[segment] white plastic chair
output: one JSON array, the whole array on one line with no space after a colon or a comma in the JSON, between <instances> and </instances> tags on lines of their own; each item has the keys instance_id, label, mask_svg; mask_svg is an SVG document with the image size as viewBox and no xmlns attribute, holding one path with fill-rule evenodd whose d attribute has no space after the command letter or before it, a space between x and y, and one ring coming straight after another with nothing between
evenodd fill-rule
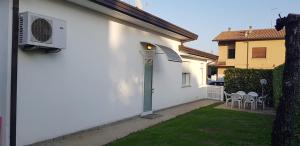
<instances>
[{"instance_id":1,"label":"white plastic chair","mask_svg":"<svg viewBox=\"0 0 300 146\"><path fill-rule=\"evenodd\" d=\"M263 105L262 106L263 111L265 108L265 102L268 95L263 95L265 96L258 97L257 101L255 102L257 102L257 106L259 105Z\"/></svg>"},{"instance_id":2,"label":"white plastic chair","mask_svg":"<svg viewBox=\"0 0 300 146\"><path fill-rule=\"evenodd\" d=\"M229 94L225 91L224 90L224 94L226 102L226 106L228 106L228 102L233 102L232 101L231 98L231 94ZM231 104L232 104L233 103L231 103Z\"/></svg>"},{"instance_id":3,"label":"white plastic chair","mask_svg":"<svg viewBox=\"0 0 300 146\"><path fill-rule=\"evenodd\" d=\"M240 91L236 92L236 93L242 96L246 95L246 92L242 91Z\"/></svg>"},{"instance_id":4,"label":"white plastic chair","mask_svg":"<svg viewBox=\"0 0 300 146\"><path fill-rule=\"evenodd\" d=\"M242 100L242 96L241 95L236 93L232 93L231 96L232 101L231 106L231 108L235 105L233 104L237 102L238 104L239 110L241 108Z\"/></svg>"},{"instance_id":5,"label":"white plastic chair","mask_svg":"<svg viewBox=\"0 0 300 146\"><path fill-rule=\"evenodd\" d=\"M255 92L249 92L248 95L250 95L254 97L258 97L258 94Z\"/></svg>"},{"instance_id":6,"label":"white plastic chair","mask_svg":"<svg viewBox=\"0 0 300 146\"><path fill-rule=\"evenodd\" d=\"M244 109L246 109L246 105L249 104L250 104L251 107L249 108L252 110L256 108L255 100L253 96L248 94L244 95Z\"/></svg>"},{"instance_id":7,"label":"white plastic chair","mask_svg":"<svg viewBox=\"0 0 300 146\"><path fill-rule=\"evenodd\" d=\"M257 97L258 99L258 94L257 93L252 91L253 92L249 92L248 95L250 95L254 97L255 101L255 108L257 108L257 99L258 101Z\"/></svg>"},{"instance_id":8,"label":"white plastic chair","mask_svg":"<svg viewBox=\"0 0 300 146\"><path fill-rule=\"evenodd\" d=\"M244 100L244 95L246 95L246 92L242 91L237 91L239 92L235 92L240 95L241 95L241 99L242 97L241 101L243 104Z\"/></svg>"}]
</instances>

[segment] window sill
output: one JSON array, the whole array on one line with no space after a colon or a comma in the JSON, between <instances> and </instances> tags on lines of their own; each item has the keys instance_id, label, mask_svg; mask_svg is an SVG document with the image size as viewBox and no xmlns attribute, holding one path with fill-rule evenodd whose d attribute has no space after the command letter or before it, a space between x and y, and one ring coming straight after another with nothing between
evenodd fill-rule
<instances>
[{"instance_id":1,"label":"window sill","mask_svg":"<svg viewBox=\"0 0 300 146\"><path fill-rule=\"evenodd\" d=\"M182 89L183 88L193 87L191 85L182 85Z\"/></svg>"},{"instance_id":2,"label":"window sill","mask_svg":"<svg viewBox=\"0 0 300 146\"><path fill-rule=\"evenodd\" d=\"M251 58L254 59L268 59L266 58Z\"/></svg>"}]
</instances>

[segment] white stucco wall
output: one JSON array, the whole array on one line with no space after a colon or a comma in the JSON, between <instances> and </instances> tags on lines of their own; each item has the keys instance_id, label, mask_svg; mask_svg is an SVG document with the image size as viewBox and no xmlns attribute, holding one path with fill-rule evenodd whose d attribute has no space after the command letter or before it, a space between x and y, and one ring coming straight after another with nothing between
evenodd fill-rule
<instances>
[{"instance_id":1,"label":"white stucco wall","mask_svg":"<svg viewBox=\"0 0 300 146\"><path fill-rule=\"evenodd\" d=\"M1 0L0 3L0 56L0 116L5 119L3 119L4 125L2 125L2 129L0 132L0 146L1 144L6 146L8 146L9 142L9 108L10 102L9 104L10 94L10 73L11 45L11 38L12 8L11 10L12 6L11 0Z\"/></svg>"},{"instance_id":2,"label":"white stucco wall","mask_svg":"<svg viewBox=\"0 0 300 146\"><path fill-rule=\"evenodd\" d=\"M180 63L165 61L167 59L165 55L158 55L154 63L154 73L153 80L154 78L153 86L154 90L153 97L153 106L154 110L165 108L176 105L197 100L201 98L205 98L205 95L202 90L201 91L202 86L206 85L206 62L202 61L187 59L183 59L184 62L180 64ZM182 87L182 72L190 73L191 77L191 87Z\"/></svg>"},{"instance_id":3,"label":"white stucco wall","mask_svg":"<svg viewBox=\"0 0 300 146\"><path fill-rule=\"evenodd\" d=\"M177 51L180 42L157 35L157 34L144 31L128 24L119 22L101 14L60 0L24 0L20 2L20 12L28 11L54 17L67 21L67 49L55 54L32 53L19 51L18 91L17 144L20 145L28 144L68 134L108 123L141 114L143 107L143 74L144 70L143 59L139 51L141 48L140 42L143 41L167 46ZM155 90L153 97L153 108L156 110L199 99L200 94L199 89L200 83L199 72L200 62L191 61L192 86L188 88L181 88L183 64L171 62L167 61L166 56L161 54L155 58L153 87ZM205 70L206 64L203 65ZM206 77L206 69L204 72Z\"/></svg>"}]
</instances>

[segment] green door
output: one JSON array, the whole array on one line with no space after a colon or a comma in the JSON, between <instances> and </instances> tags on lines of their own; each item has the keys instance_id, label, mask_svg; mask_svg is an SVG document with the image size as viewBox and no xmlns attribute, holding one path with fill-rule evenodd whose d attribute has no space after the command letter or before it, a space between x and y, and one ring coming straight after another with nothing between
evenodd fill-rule
<instances>
[{"instance_id":1,"label":"green door","mask_svg":"<svg viewBox=\"0 0 300 146\"><path fill-rule=\"evenodd\" d=\"M150 62L146 62L145 64L144 81L144 105L143 112L151 112L152 110L152 87L153 71L153 63L152 61Z\"/></svg>"}]
</instances>

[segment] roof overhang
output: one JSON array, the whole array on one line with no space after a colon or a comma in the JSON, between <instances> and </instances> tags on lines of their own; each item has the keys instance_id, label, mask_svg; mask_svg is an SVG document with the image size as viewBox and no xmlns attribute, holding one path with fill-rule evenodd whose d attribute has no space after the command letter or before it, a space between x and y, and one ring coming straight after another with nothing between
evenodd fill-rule
<instances>
[{"instance_id":1,"label":"roof overhang","mask_svg":"<svg viewBox=\"0 0 300 146\"><path fill-rule=\"evenodd\" d=\"M170 48L165 46L156 44L166 55L168 59L168 61L177 62L182 63L182 60L180 56L177 52Z\"/></svg>"},{"instance_id":2,"label":"roof overhang","mask_svg":"<svg viewBox=\"0 0 300 146\"><path fill-rule=\"evenodd\" d=\"M177 52L170 48L169 47L157 44L153 44L148 42L141 42L142 47L143 45L144 50L147 50L148 48L148 46L150 46L154 49L157 50L158 47L163 53L156 53L159 54L165 54L168 60L168 61L182 63L182 60L180 56Z\"/></svg>"},{"instance_id":3,"label":"roof overhang","mask_svg":"<svg viewBox=\"0 0 300 146\"><path fill-rule=\"evenodd\" d=\"M258 39L260 38L254 39L248 38L250 39L214 39L211 41L216 42L229 42L244 41L261 41L276 40L283 40L286 38L270 38L268 39L264 38Z\"/></svg>"},{"instance_id":4,"label":"roof overhang","mask_svg":"<svg viewBox=\"0 0 300 146\"><path fill-rule=\"evenodd\" d=\"M187 54L181 54L180 56L185 59L190 59L194 60L205 61L205 62L211 59L206 58L193 55Z\"/></svg>"},{"instance_id":5,"label":"roof overhang","mask_svg":"<svg viewBox=\"0 0 300 146\"><path fill-rule=\"evenodd\" d=\"M66 0L68 1L82 6L99 12L104 14L121 20L139 26L148 30L150 30L160 34L165 35L180 41L182 42L186 42L198 39L198 35L184 29L164 20L144 11L125 3L118 0Z\"/></svg>"},{"instance_id":6,"label":"roof overhang","mask_svg":"<svg viewBox=\"0 0 300 146\"><path fill-rule=\"evenodd\" d=\"M179 50L181 53L185 53L185 55L190 55L188 56L192 57L196 58L194 57L201 58L206 60L210 60L214 61L218 60L218 56L210 53L205 52L195 49L191 48L181 45L179 46Z\"/></svg>"},{"instance_id":7,"label":"roof overhang","mask_svg":"<svg viewBox=\"0 0 300 146\"><path fill-rule=\"evenodd\" d=\"M222 42L235 41L250 41L269 40L284 40L285 36L285 30L277 31L276 29L272 28L268 28L264 29L250 29L246 30L228 31L224 31L217 35L213 40L214 41Z\"/></svg>"}]
</instances>

